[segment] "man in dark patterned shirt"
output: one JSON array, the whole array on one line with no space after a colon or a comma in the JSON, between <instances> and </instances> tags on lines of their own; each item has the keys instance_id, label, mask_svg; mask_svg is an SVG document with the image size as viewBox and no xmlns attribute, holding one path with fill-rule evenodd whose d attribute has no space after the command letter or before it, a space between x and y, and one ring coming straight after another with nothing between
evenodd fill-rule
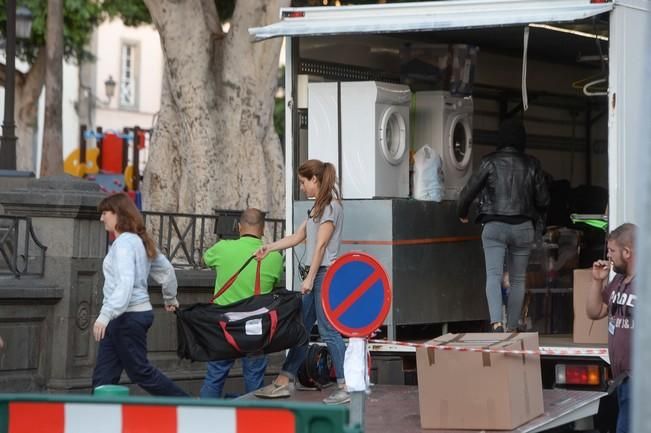
<instances>
[{"instance_id":1,"label":"man in dark patterned shirt","mask_svg":"<svg viewBox=\"0 0 651 433\"><path fill-rule=\"evenodd\" d=\"M597 320L608 316L608 341L609 355L614 381L620 384L616 387L619 405L619 413L617 423L617 433L628 433L631 407L630 396L631 351L634 326L634 312L636 301L636 297L634 289L635 265L634 243L637 229L635 225L626 223L620 226L610 233L608 240L608 261L598 260L593 265L592 271L593 281L587 300L586 311L589 318ZM617 274L610 283L605 284L611 268Z\"/></svg>"}]
</instances>

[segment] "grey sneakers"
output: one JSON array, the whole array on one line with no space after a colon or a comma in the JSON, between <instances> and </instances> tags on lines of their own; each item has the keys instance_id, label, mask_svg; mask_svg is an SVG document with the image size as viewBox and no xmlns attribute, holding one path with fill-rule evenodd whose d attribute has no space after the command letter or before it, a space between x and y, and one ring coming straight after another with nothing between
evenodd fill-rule
<instances>
[{"instance_id":1,"label":"grey sneakers","mask_svg":"<svg viewBox=\"0 0 651 433\"><path fill-rule=\"evenodd\" d=\"M502 322L495 322L491 324L493 334L494 333L500 333L504 332L504 327Z\"/></svg>"},{"instance_id":2,"label":"grey sneakers","mask_svg":"<svg viewBox=\"0 0 651 433\"><path fill-rule=\"evenodd\" d=\"M291 396L290 384L279 385L274 382L254 392L255 397L270 399L279 398L287 398Z\"/></svg>"},{"instance_id":3,"label":"grey sneakers","mask_svg":"<svg viewBox=\"0 0 651 433\"><path fill-rule=\"evenodd\" d=\"M343 388L338 388L331 394L327 398L323 399L323 402L328 405L335 405L342 404L350 402L350 394Z\"/></svg>"},{"instance_id":4,"label":"grey sneakers","mask_svg":"<svg viewBox=\"0 0 651 433\"><path fill-rule=\"evenodd\" d=\"M259 398L269 399L284 398L290 397L293 390L293 387L291 383L283 385L276 384L274 381L272 383L254 392L254 395ZM335 405L347 403L350 401L350 394L343 388L338 388L326 398L322 402L329 405Z\"/></svg>"}]
</instances>

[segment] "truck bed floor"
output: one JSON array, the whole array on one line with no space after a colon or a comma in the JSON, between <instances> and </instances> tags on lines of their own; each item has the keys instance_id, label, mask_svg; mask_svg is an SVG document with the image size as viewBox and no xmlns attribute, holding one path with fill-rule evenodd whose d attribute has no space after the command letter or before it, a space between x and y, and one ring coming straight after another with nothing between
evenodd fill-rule
<instances>
[{"instance_id":1,"label":"truck bed floor","mask_svg":"<svg viewBox=\"0 0 651 433\"><path fill-rule=\"evenodd\" d=\"M371 394L367 396L365 419L366 426L365 433L383 433L387 432L398 433L471 433L471 431L459 430L421 430L417 386L393 385L374 385ZM596 413L600 399L605 393L588 391L544 390L543 394L545 407L545 414L511 432L524 433L532 433L541 431L579 419ZM291 398L296 401L320 403L323 398L327 397L333 388L329 388L322 391L314 390L296 390ZM240 398L249 399L256 399L251 393Z\"/></svg>"}]
</instances>

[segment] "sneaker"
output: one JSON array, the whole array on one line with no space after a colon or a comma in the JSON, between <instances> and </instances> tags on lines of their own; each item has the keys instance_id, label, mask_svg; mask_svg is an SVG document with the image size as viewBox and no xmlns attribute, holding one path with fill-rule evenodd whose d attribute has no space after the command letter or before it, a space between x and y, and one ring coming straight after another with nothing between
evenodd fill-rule
<instances>
[{"instance_id":1,"label":"sneaker","mask_svg":"<svg viewBox=\"0 0 651 433\"><path fill-rule=\"evenodd\" d=\"M492 326L492 332L497 333L503 333L504 331L504 327L502 323L500 322L496 322L491 324Z\"/></svg>"},{"instance_id":2,"label":"sneaker","mask_svg":"<svg viewBox=\"0 0 651 433\"><path fill-rule=\"evenodd\" d=\"M290 384L279 385L274 382L254 392L254 395L259 398L271 399L280 398L287 398L291 396Z\"/></svg>"},{"instance_id":3,"label":"sneaker","mask_svg":"<svg viewBox=\"0 0 651 433\"><path fill-rule=\"evenodd\" d=\"M340 388L335 391L322 401L328 405L335 405L347 403L350 401L350 395L344 388Z\"/></svg>"}]
</instances>

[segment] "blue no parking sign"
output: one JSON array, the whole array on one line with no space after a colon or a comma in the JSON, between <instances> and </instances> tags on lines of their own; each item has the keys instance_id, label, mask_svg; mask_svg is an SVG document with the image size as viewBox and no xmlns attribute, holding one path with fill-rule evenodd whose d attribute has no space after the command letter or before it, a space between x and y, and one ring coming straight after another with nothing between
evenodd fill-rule
<instances>
[{"instance_id":1,"label":"blue no parking sign","mask_svg":"<svg viewBox=\"0 0 651 433\"><path fill-rule=\"evenodd\" d=\"M349 252L338 258L328 270L325 277L322 290L322 301L325 314L333 327L343 334L350 337L367 337L383 323L388 313L391 303L391 289L388 277L381 264L374 258L366 253L358 252Z\"/></svg>"}]
</instances>

